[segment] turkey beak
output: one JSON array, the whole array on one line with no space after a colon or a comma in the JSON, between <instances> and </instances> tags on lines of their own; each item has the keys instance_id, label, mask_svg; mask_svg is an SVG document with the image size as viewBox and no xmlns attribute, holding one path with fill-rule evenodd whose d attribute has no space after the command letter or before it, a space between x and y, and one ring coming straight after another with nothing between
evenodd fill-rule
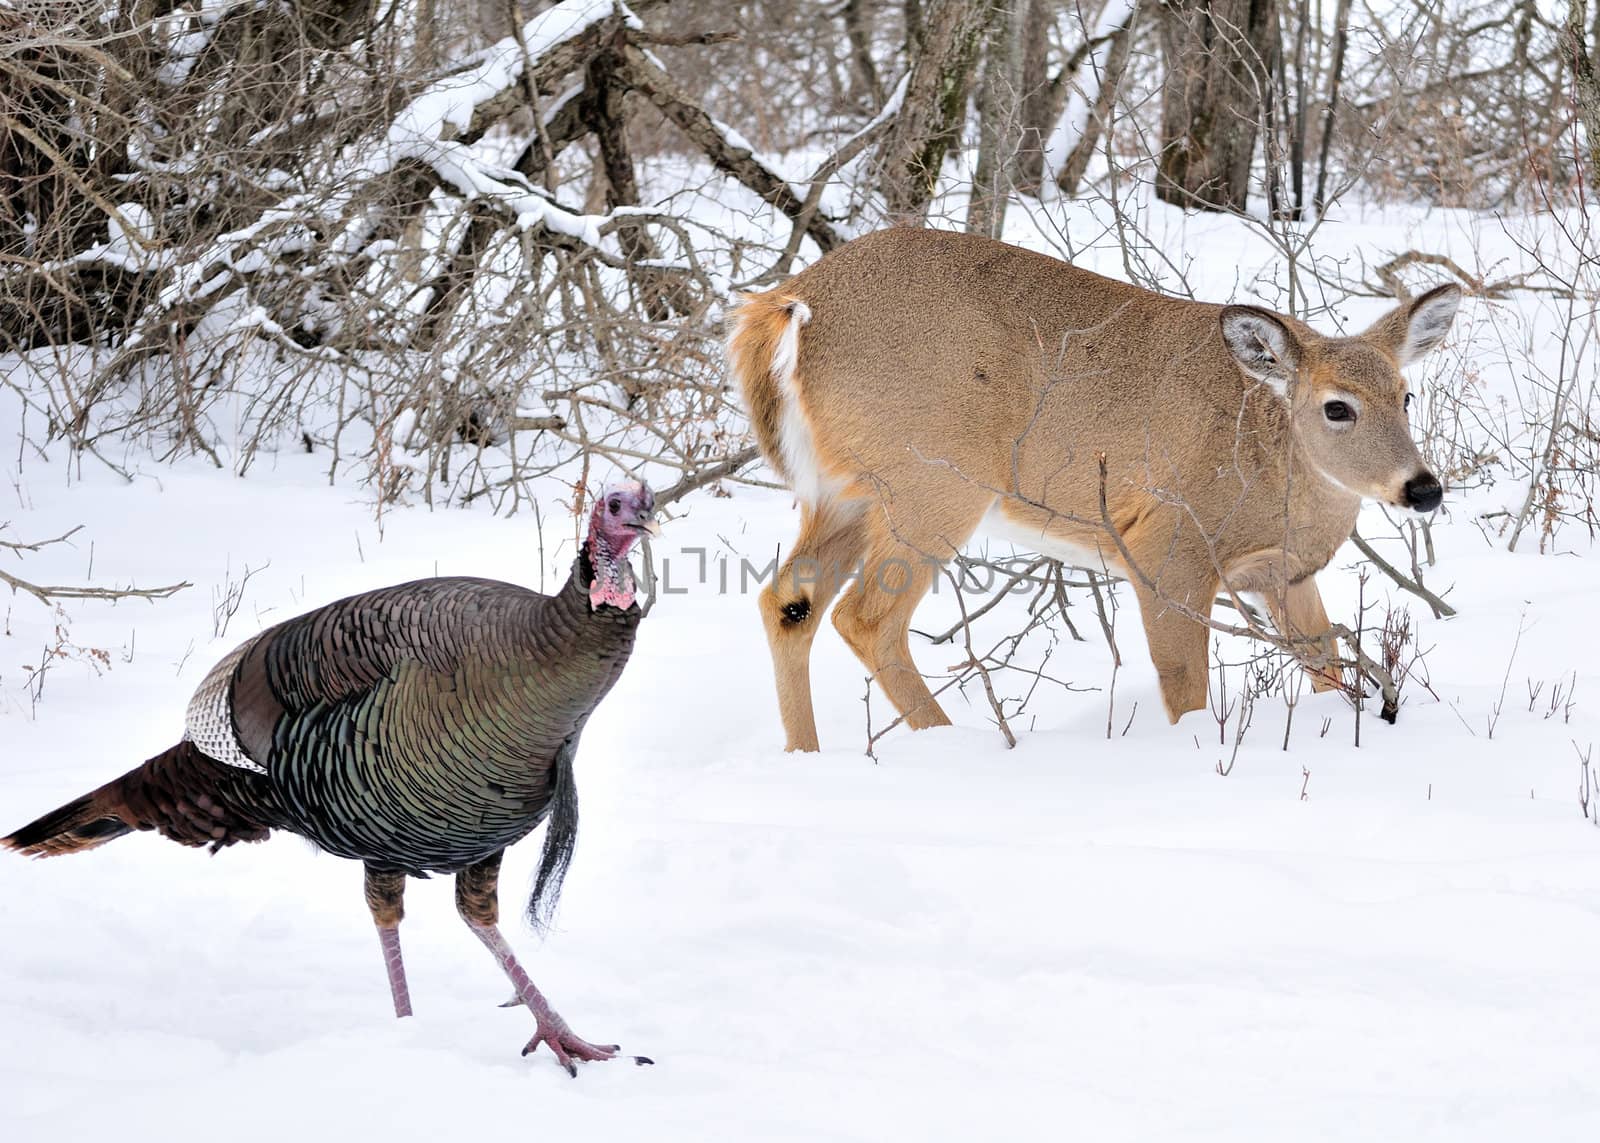
<instances>
[{"instance_id":1,"label":"turkey beak","mask_svg":"<svg viewBox=\"0 0 1600 1143\"><path fill-rule=\"evenodd\" d=\"M654 538L660 534L660 524L654 520L653 515L643 515L630 525L635 531Z\"/></svg>"}]
</instances>

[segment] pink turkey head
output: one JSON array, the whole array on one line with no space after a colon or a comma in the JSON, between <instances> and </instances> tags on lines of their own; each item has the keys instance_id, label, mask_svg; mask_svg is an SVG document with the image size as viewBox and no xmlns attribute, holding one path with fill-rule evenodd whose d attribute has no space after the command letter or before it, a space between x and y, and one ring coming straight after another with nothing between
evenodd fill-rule
<instances>
[{"instance_id":1,"label":"pink turkey head","mask_svg":"<svg viewBox=\"0 0 1600 1143\"><path fill-rule=\"evenodd\" d=\"M591 610L607 604L624 610L633 604L635 585L626 557L640 535L656 535L660 529L654 520L655 497L647 485L637 481L620 481L607 486L595 503L592 511L587 546L595 577L589 588Z\"/></svg>"}]
</instances>

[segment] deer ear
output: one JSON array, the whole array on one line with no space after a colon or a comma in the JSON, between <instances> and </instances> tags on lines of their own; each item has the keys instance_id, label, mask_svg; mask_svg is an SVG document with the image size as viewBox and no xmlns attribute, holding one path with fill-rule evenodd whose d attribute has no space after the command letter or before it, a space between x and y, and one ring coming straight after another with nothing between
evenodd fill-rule
<instances>
[{"instance_id":1,"label":"deer ear","mask_svg":"<svg viewBox=\"0 0 1600 1143\"><path fill-rule=\"evenodd\" d=\"M1231 305L1223 308L1220 315L1221 332L1228 350L1247 375L1267 385L1281 397L1287 398L1289 388L1300 366L1301 348L1298 340L1281 319L1269 311L1250 306Z\"/></svg>"},{"instance_id":2,"label":"deer ear","mask_svg":"<svg viewBox=\"0 0 1600 1143\"><path fill-rule=\"evenodd\" d=\"M1379 343L1392 353L1400 366L1405 366L1437 347L1447 334L1462 298L1462 289L1452 283L1433 288L1408 304L1403 304L1377 322L1364 336Z\"/></svg>"}]
</instances>

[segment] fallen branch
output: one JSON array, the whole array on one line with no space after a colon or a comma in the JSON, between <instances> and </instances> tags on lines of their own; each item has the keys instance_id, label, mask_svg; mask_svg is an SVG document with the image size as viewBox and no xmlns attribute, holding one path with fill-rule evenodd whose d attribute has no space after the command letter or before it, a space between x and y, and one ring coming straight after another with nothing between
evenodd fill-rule
<instances>
[{"instance_id":1,"label":"fallen branch","mask_svg":"<svg viewBox=\"0 0 1600 1143\"><path fill-rule=\"evenodd\" d=\"M164 598L192 585L187 581L157 588L143 589L132 587L124 589L55 585L41 585L0 570L0 583L10 588L13 594L23 591L49 606L56 600L79 599L116 600L126 598L142 598L152 600ZM66 542L84 528L80 524L53 538L28 542L0 540L0 546L16 552L38 552L46 547ZM9 525L0 525L1 530Z\"/></svg>"},{"instance_id":2,"label":"fallen branch","mask_svg":"<svg viewBox=\"0 0 1600 1143\"><path fill-rule=\"evenodd\" d=\"M535 416L524 416L520 415L509 418L508 423L509 428L514 431L559 431L566 428L567 422L565 418L556 414Z\"/></svg>"},{"instance_id":3,"label":"fallen branch","mask_svg":"<svg viewBox=\"0 0 1600 1143\"><path fill-rule=\"evenodd\" d=\"M523 24L514 35L497 42L472 67L435 83L422 97L475 87L483 88L486 96L475 103L469 122L456 140L463 143L477 142L493 125L527 105L527 85L553 96L555 81L583 68L625 28L638 25L636 12L658 6L648 0L627 7L602 0L591 0L587 5L561 6L543 11ZM531 69L524 63L532 57Z\"/></svg>"},{"instance_id":4,"label":"fallen branch","mask_svg":"<svg viewBox=\"0 0 1600 1143\"><path fill-rule=\"evenodd\" d=\"M64 542L81 530L84 526L80 524L72 528L60 536L50 539L31 542L17 542L0 540L0 546L19 552L37 552L47 546ZM9 525L0 525L1 529Z\"/></svg>"},{"instance_id":5,"label":"fallen branch","mask_svg":"<svg viewBox=\"0 0 1600 1143\"><path fill-rule=\"evenodd\" d=\"M1399 277L1399 270L1411 265L1427 265L1440 267L1449 271L1472 293L1478 296L1496 299L1507 298L1513 290L1527 288L1527 274L1490 283L1470 273L1448 256L1409 249L1376 268L1375 273L1381 284L1370 287L1375 295L1408 300L1412 295Z\"/></svg>"},{"instance_id":6,"label":"fallen branch","mask_svg":"<svg viewBox=\"0 0 1600 1143\"><path fill-rule=\"evenodd\" d=\"M630 36L635 42L672 47L710 45L737 41L742 39L742 33L734 30L674 34L647 30L635 30Z\"/></svg>"},{"instance_id":7,"label":"fallen branch","mask_svg":"<svg viewBox=\"0 0 1600 1143\"><path fill-rule=\"evenodd\" d=\"M32 595L42 603L49 605L54 601L73 599L117 600L127 598L140 598L154 600L166 598L193 585L187 581L157 588L143 589L132 587L122 589L53 585L38 585L0 570L0 583L10 587L13 593L21 591Z\"/></svg>"}]
</instances>

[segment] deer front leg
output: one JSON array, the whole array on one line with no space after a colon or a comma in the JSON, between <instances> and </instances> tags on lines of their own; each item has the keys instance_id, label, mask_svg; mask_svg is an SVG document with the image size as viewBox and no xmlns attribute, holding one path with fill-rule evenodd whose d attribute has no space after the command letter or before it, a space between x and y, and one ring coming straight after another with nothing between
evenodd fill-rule
<instances>
[{"instance_id":1,"label":"deer front leg","mask_svg":"<svg viewBox=\"0 0 1600 1143\"><path fill-rule=\"evenodd\" d=\"M1157 671L1163 702L1170 723L1174 724L1187 712L1206 709L1208 702L1208 628L1189 614L1207 616L1218 585L1215 578L1202 585L1182 586L1171 576L1164 576L1154 593L1141 585L1136 592L1151 657Z\"/></svg>"},{"instance_id":2,"label":"deer front leg","mask_svg":"<svg viewBox=\"0 0 1600 1143\"><path fill-rule=\"evenodd\" d=\"M1126 557L1131 557L1130 580L1135 589L1148 647L1156 669L1168 720L1174 725L1185 712L1207 709L1208 701L1208 618L1221 580L1208 549L1184 533L1182 522L1169 513L1154 513L1142 517L1122 537Z\"/></svg>"},{"instance_id":3,"label":"deer front leg","mask_svg":"<svg viewBox=\"0 0 1600 1143\"><path fill-rule=\"evenodd\" d=\"M1328 633L1331 626L1313 576L1309 575L1279 591L1269 590L1263 594L1269 613L1279 634L1289 638L1313 637L1318 641L1315 646L1301 648L1301 657L1315 692L1344 689L1345 684L1338 669L1330 665L1321 667L1311 665L1305 658L1319 651L1331 661L1337 654L1337 649Z\"/></svg>"}]
</instances>

